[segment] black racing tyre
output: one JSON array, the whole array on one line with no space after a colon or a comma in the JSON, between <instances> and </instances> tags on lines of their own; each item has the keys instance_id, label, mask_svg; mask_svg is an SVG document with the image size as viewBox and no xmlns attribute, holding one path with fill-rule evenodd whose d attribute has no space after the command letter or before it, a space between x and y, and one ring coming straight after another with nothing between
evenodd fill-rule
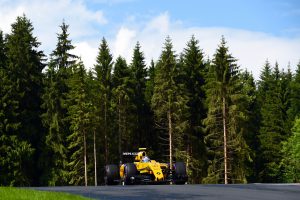
<instances>
[{"instance_id":1,"label":"black racing tyre","mask_svg":"<svg viewBox=\"0 0 300 200\"><path fill-rule=\"evenodd\" d=\"M176 162L174 165L173 178L173 182L176 184L184 184L186 183L188 178L186 170L186 166L184 162Z\"/></svg>"},{"instance_id":2,"label":"black racing tyre","mask_svg":"<svg viewBox=\"0 0 300 200\"><path fill-rule=\"evenodd\" d=\"M134 184L133 180L131 178L135 176L136 174L137 176L137 172L138 172L135 164L131 163L127 163L126 165L125 163L124 178L124 183L125 185L129 185Z\"/></svg>"},{"instance_id":3,"label":"black racing tyre","mask_svg":"<svg viewBox=\"0 0 300 200\"><path fill-rule=\"evenodd\" d=\"M117 165L111 164L110 165L106 165L105 168L105 184L108 185L114 185L118 184L118 180L120 179L119 169Z\"/></svg>"}]
</instances>

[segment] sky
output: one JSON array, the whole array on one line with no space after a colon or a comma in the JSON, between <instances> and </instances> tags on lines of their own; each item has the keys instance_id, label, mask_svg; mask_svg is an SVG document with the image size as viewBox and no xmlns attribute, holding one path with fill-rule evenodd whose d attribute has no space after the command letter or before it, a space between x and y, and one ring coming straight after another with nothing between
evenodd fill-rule
<instances>
[{"instance_id":1,"label":"sky","mask_svg":"<svg viewBox=\"0 0 300 200\"><path fill-rule=\"evenodd\" d=\"M64 20L69 26L69 36L76 48L73 52L81 58L87 68L92 68L95 63L99 45L103 36L107 41L115 60L121 54L130 64L135 44L139 41L147 63L149 64L151 59L158 60L166 37L170 35L177 55L182 52L193 34L197 40L207 59L212 59L223 35L226 39L229 51L236 59L241 68L252 72L255 78L258 79L263 66L267 59L273 66L277 61L281 69L287 70L288 66L294 71L300 60L300 1L296 0L186 0L55 0L0 0L0 29L5 33L10 33L11 24L15 22L17 16L26 15L32 22L34 29L34 34L41 43L40 49L48 55L55 49L57 41L57 33L61 33L59 27Z\"/></svg>"}]
</instances>

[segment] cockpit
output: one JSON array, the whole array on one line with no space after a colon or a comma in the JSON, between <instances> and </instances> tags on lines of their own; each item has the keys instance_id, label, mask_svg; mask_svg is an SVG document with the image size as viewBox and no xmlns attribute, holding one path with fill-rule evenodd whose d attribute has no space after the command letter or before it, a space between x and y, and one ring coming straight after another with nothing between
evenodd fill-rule
<instances>
[{"instance_id":1,"label":"cockpit","mask_svg":"<svg viewBox=\"0 0 300 200\"><path fill-rule=\"evenodd\" d=\"M150 162L151 161L149 157L148 156L144 156L142 159L142 162Z\"/></svg>"}]
</instances>

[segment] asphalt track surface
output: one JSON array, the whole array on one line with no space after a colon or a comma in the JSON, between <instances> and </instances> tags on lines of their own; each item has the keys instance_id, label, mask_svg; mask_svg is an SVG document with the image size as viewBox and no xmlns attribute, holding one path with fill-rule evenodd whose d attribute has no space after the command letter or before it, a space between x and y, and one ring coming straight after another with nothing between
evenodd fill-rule
<instances>
[{"instance_id":1,"label":"asphalt track surface","mask_svg":"<svg viewBox=\"0 0 300 200\"><path fill-rule=\"evenodd\" d=\"M300 200L300 184L246 184L244 185L145 185L123 186L120 185L116 186L101 186L95 187L91 186L87 187L44 187L32 188L34 189L46 191L55 191L71 193L99 200L130 200L134 199L145 200L158 200L162 199L175 200L183 199L196 200L259 200Z\"/></svg>"}]
</instances>

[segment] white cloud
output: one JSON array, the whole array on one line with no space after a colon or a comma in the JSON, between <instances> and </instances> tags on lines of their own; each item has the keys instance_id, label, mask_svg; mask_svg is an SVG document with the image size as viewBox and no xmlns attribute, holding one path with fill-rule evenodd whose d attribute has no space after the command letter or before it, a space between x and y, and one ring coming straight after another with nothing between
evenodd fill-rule
<instances>
[{"instance_id":1,"label":"white cloud","mask_svg":"<svg viewBox=\"0 0 300 200\"><path fill-rule=\"evenodd\" d=\"M72 51L72 54L74 54L80 57L82 61L83 61L86 68L90 69L94 66L97 55L97 47L95 47L87 42L78 42L80 43L76 43L73 45L77 47Z\"/></svg>"},{"instance_id":2,"label":"white cloud","mask_svg":"<svg viewBox=\"0 0 300 200\"><path fill-rule=\"evenodd\" d=\"M136 1L137 0L89 0L92 2L98 4L104 4L113 5L117 4L128 3Z\"/></svg>"},{"instance_id":3,"label":"white cloud","mask_svg":"<svg viewBox=\"0 0 300 200\"><path fill-rule=\"evenodd\" d=\"M257 79L261 69L267 58L273 64L277 61L281 68L286 68L289 61L293 70L294 70L299 61L300 43L300 36L292 38L286 38L274 36L269 34L223 27L186 27L183 22L171 20L169 13L165 12L151 18L136 17L130 14L129 18L120 19L122 23L116 29L115 25L109 24L102 10L92 10L87 7L85 1L79 0L47 0L43 1L37 0L18 0L12 1L4 0L0 0L0 27L5 33L9 33L11 24L15 21L16 17L25 13L33 23L35 29L34 34L42 44L40 49L45 51L47 55L54 49L57 41L57 35L60 31L59 25L61 24L63 19L70 25L69 33L74 45L76 46L75 53L81 57L87 67L90 68L94 65L99 43L104 35L101 26L108 25L112 28L105 33L115 36L107 38L109 45L112 44L112 52L115 58L119 55L124 56L129 63L131 61L134 45L139 41L145 54L146 62L149 64L151 59L157 60L161 52L165 38L169 34L172 40L175 52L180 53L186 46L187 42L193 34L200 41L200 45L207 57L212 58L220 41L221 35L224 35L228 43L229 49L233 56L238 59L238 64L252 72ZM128 0L116 0L115 3L120 3ZM101 3L109 3L105 0ZM147 18L148 20L142 21Z\"/></svg>"},{"instance_id":4,"label":"white cloud","mask_svg":"<svg viewBox=\"0 0 300 200\"><path fill-rule=\"evenodd\" d=\"M0 28L4 33L6 33L10 32L11 24L15 21L16 17L22 15L24 12L24 8L21 6L17 6L19 7L14 8L13 12L10 8L7 8L3 7L0 13L0 17L1 21ZM1 8L3 5L1 2L0 4Z\"/></svg>"},{"instance_id":5,"label":"white cloud","mask_svg":"<svg viewBox=\"0 0 300 200\"><path fill-rule=\"evenodd\" d=\"M123 27L121 27L118 32L116 36L116 38L114 42L114 49L113 47L114 55L117 56L121 55L124 57L129 58L130 56L130 52L132 51L134 44L137 41L133 40L136 36L136 32L127 28Z\"/></svg>"},{"instance_id":6,"label":"white cloud","mask_svg":"<svg viewBox=\"0 0 300 200\"><path fill-rule=\"evenodd\" d=\"M169 24L170 22L169 15L166 11L165 13L161 14L158 16L152 19L147 25L144 31L147 32L157 32L157 31L161 34L166 34L169 30Z\"/></svg>"},{"instance_id":7,"label":"white cloud","mask_svg":"<svg viewBox=\"0 0 300 200\"><path fill-rule=\"evenodd\" d=\"M154 60L158 59L163 46L164 40L167 35L170 35L173 43L174 49L178 54L181 53L186 46L187 40L188 42L193 34L199 40L200 48L202 48L207 57L212 58L220 42L221 36L224 35L230 52L238 61L237 63L244 69L246 68L254 74L255 78L258 78L263 65L267 59L272 65L277 61L280 67L287 69L289 61L293 70L295 70L300 58L299 54L300 50L300 38L285 38L273 36L265 33L229 28L215 27L194 27L186 28L179 26L177 22L171 22L168 13L164 13L150 20L144 27L131 30L131 32L135 32L137 34L131 34L129 38L127 33L123 35L123 30L127 30L126 26L122 26L119 31L115 41L118 47L114 50L114 54L120 54L125 57L128 62L131 62L132 52L132 48L137 41L140 41L142 47L148 64L153 57ZM119 38L126 41L126 45L121 45L122 47L120 51L118 48Z\"/></svg>"},{"instance_id":8,"label":"white cloud","mask_svg":"<svg viewBox=\"0 0 300 200\"><path fill-rule=\"evenodd\" d=\"M45 50L47 54L48 52L54 50L57 38L56 33L60 32L59 24L60 26L64 19L70 26L69 30L71 39L73 38L78 41L83 37L92 37L99 34L99 30L98 27L108 23L107 19L106 19L102 10L97 10L93 11L88 8L82 0L53 0L49 1L31 0L22 0L10 1L0 0L0 18L1 20L0 27L5 33L9 33L11 24L15 21L16 17L21 15L24 13L33 23L34 29L35 27L34 33L42 43L41 49Z\"/></svg>"}]
</instances>

